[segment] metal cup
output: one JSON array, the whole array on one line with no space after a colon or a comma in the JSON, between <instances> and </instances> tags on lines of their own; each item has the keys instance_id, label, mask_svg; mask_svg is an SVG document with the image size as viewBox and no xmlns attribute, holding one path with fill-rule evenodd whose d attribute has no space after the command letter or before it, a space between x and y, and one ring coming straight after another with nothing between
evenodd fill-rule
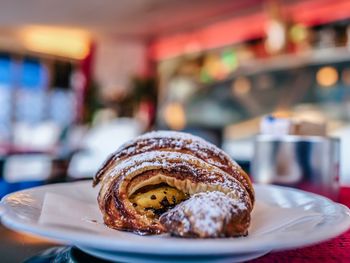
<instances>
[{"instance_id":1,"label":"metal cup","mask_svg":"<svg viewBox=\"0 0 350 263\"><path fill-rule=\"evenodd\" d=\"M255 139L254 147L255 149L252 164L252 178L255 183L274 184L293 187L323 195L337 202L339 193L339 175L340 153L340 143L339 139L335 138L316 136L302 136L286 135L282 136L266 135L258 135Z\"/></svg>"}]
</instances>

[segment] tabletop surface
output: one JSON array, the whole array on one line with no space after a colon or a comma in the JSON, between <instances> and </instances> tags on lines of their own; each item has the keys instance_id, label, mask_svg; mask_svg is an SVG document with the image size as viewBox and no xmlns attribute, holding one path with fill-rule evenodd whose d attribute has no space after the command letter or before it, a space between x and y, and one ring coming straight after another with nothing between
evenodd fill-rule
<instances>
[{"instance_id":1,"label":"tabletop surface","mask_svg":"<svg viewBox=\"0 0 350 263\"><path fill-rule=\"evenodd\" d=\"M278 252L272 252L258 259L250 261L250 263L291 262L320 262L324 263L333 262L350 262L350 230L339 237L317 245L293 250ZM17 233L6 229L0 225L0 248L1 262L21 262L28 258L33 256L46 249L58 245L39 238ZM350 207L350 187L342 187L340 194L340 202Z\"/></svg>"}]
</instances>

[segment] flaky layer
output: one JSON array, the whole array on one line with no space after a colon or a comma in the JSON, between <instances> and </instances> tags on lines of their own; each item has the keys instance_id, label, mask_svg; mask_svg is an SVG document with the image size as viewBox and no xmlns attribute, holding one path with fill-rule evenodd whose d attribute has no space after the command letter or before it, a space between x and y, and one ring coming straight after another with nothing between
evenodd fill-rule
<instances>
[{"instance_id":1,"label":"flaky layer","mask_svg":"<svg viewBox=\"0 0 350 263\"><path fill-rule=\"evenodd\" d=\"M167 131L160 131L156 132L151 132L138 137L124 145L109 157L98 171L94 178L94 185L96 185L117 166L119 162L135 155L155 151L160 151L175 152L187 154L202 160L218 168L232 176L241 183L249 195L252 203L254 203L254 191L248 176L226 153L212 144L198 137L186 133Z\"/></svg>"},{"instance_id":2,"label":"flaky layer","mask_svg":"<svg viewBox=\"0 0 350 263\"><path fill-rule=\"evenodd\" d=\"M143 187L150 185L156 185L160 183L165 183L182 191L191 195L201 192L212 191L218 191L229 194L231 198L237 202L245 205L250 212L252 208L252 202L248 193L243 185L236 179L215 166L189 154L175 152L161 151L152 151L135 155L120 161L111 169L105 170L109 172L103 176L102 185L98 200L100 208L104 215L104 221L110 227L122 230L132 231L141 234L151 234L164 232L164 229L157 217L149 216L149 212L142 213L134 207L130 200L130 196Z\"/></svg>"}]
</instances>

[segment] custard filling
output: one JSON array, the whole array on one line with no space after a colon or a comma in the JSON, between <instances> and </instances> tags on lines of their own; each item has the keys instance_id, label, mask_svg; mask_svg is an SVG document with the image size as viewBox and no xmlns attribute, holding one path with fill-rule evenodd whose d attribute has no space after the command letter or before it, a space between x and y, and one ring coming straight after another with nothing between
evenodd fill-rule
<instances>
[{"instance_id":1,"label":"custard filling","mask_svg":"<svg viewBox=\"0 0 350 263\"><path fill-rule=\"evenodd\" d=\"M140 189L135 193L129 199L135 208L139 211L148 211L152 212L156 215L160 215L165 212L169 209L175 206L179 203L187 199L188 195L181 191L176 188L170 186L166 184L160 184L158 185L147 186Z\"/></svg>"},{"instance_id":2,"label":"custard filling","mask_svg":"<svg viewBox=\"0 0 350 263\"><path fill-rule=\"evenodd\" d=\"M129 183L128 188L129 197L128 198L132 205L137 211L139 213L153 219L157 218L162 214L188 198L192 195L199 192L214 191L220 191L225 193L229 190L218 185L205 184L204 182L193 182L189 180L180 180L173 177L167 176L161 173L156 173L151 176L148 174L144 174L135 178Z\"/></svg>"}]
</instances>

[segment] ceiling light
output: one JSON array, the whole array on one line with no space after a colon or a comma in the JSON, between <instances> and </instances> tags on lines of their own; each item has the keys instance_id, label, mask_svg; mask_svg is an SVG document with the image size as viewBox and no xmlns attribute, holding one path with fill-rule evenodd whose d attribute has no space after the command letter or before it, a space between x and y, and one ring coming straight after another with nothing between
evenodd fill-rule
<instances>
[{"instance_id":1,"label":"ceiling light","mask_svg":"<svg viewBox=\"0 0 350 263\"><path fill-rule=\"evenodd\" d=\"M31 51L41 53L59 56L76 59L84 59L88 54L90 50L90 46L91 42L90 36L87 32L83 30L63 28L52 27L36 26L27 26L22 29L19 34L25 48Z\"/></svg>"}]
</instances>

